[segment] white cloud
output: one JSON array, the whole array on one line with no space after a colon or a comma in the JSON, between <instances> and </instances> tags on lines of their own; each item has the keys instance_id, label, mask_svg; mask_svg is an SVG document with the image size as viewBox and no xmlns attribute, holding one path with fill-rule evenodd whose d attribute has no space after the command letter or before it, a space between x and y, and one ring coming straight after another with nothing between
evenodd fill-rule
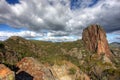
<instances>
[{"instance_id":1,"label":"white cloud","mask_svg":"<svg viewBox=\"0 0 120 80\"><path fill-rule=\"evenodd\" d=\"M109 33L108 32L107 37L109 43L115 42L119 42L120 44L120 35L113 33Z\"/></svg>"},{"instance_id":2,"label":"white cloud","mask_svg":"<svg viewBox=\"0 0 120 80\"><path fill-rule=\"evenodd\" d=\"M45 32L41 33L37 33L32 31L27 31L13 32L5 31L1 31L0 34L0 41L3 41L7 39L12 36L18 36L23 37L27 39L32 39L46 41L59 42L73 41L74 41L80 38L81 37L73 36L65 36L64 34L66 33L60 32L53 32L43 33ZM62 36L63 34L64 36Z\"/></svg>"},{"instance_id":3,"label":"white cloud","mask_svg":"<svg viewBox=\"0 0 120 80\"><path fill-rule=\"evenodd\" d=\"M7 39L12 36L20 36L25 38L29 38L40 37L44 36L44 33L38 33L31 31L24 31L16 32L4 31L0 31L0 40L2 40L2 41Z\"/></svg>"},{"instance_id":4,"label":"white cloud","mask_svg":"<svg viewBox=\"0 0 120 80\"><path fill-rule=\"evenodd\" d=\"M73 36L66 36L58 37L46 36L48 37L36 38L36 40L48 41L57 42L61 42L74 41L80 38Z\"/></svg>"},{"instance_id":5,"label":"white cloud","mask_svg":"<svg viewBox=\"0 0 120 80\"><path fill-rule=\"evenodd\" d=\"M93 6L92 7L88 7L89 4L93 3L92 0L80 0L81 5L80 6L81 8L75 10L71 10L70 7L70 0L28 0L20 0L20 4L11 5L6 2L6 0L0 0L0 23L3 23L8 24L14 27L21 28L25 27L30 30L34 31L37 33L41 33L42 30L47 30L51 32L52 33L48 33L53 37L58 35L62 37L72 35L81 36L81 34L82 30L90 24L94 24L98 23L98 24L102 25L107 32L111 32L113 31L120 30L120 0L99 0L99 2Z\"/></svg>"}]
</instances>

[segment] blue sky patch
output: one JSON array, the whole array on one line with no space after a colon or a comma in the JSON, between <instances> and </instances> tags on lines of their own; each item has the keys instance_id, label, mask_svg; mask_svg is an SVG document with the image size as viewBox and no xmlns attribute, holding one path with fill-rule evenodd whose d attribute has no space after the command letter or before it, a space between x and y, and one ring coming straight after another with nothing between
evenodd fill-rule
<instances>
[{"instance_id":1,"label":"blue sky patch","mask_svg":"<svg viewBox=\"0 0 120 80\"><path fill-rule=\"evenodd\" d=\"M98 4L96 3L100 0L93 0L93 2L88 6L90 7L94 6L96 4Z\"/></svg>"},{"instance_id":2,"label":"blue sky patch","mask_svg":"<svg viewBox=\"0 0 120 80\"><path fill-rule=\"evenodd\" d=\"M84 1L78 0L71 0L71 4L69 5L71 5L71 9L74 9L72 10L77 9L81 8L81 3ZM95 5L95 3L96 5L99 0L92 0L92 2L87 6L90 7L91 7ZM86 1L86 3L87 3L87 2Z\"/></svg>"},{"instance_id":3,"label":"blue sky patch","mask_svg":"<svg viewBox=\"0 0 120 80\"><path fill-rule=\"evenodd\" d=\"M4 24L0 24L0 31L5 31L14 32L18 32L24 30L26 29L21 29L17 28L19 29L15 28L14 28L8 25Z\"/></svg>"},{"instance_id":4,"label":"blue sky patch","mask_svg":"<svg viewBox=\"0 0 120 80\"><path fill-rule=\"evenodd\" d=\"M10 4L14 4L19 3L19 0L5 0Z\"/></svg>"}]
</instances>

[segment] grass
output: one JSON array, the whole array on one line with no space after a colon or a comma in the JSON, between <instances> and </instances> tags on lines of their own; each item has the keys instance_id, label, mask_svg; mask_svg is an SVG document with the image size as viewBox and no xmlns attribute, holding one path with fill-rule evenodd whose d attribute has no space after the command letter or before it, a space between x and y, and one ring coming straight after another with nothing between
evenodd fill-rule
<instances>
[{"instance_id":1,"label":"grass","mask_svg":"<svg viewBox=\"0 0 120 80\"><path fill-rule=\"evenodd\" d=\"M75 74L77 70L73 67L69 69L69 73L70 75L74 75Z\"/></svg>"},{"instance_id":2,"label":"grass","mask_svg":"<svg viewBox=\"0 0 120 80\"><path fill-rule=\"evenodd\" d=\"M73 55L73 57L68 54L64 53L62 50L63 49L68 53L68 51L72 50L74 48L78 48L79 50L83 50L84 46L83 48L83 44L81 40L76 41L72 42L55 43L49 42L40 41L34 40L29 40L29 41L22 38L19 38L18 36L18 38L14 40L14 39L11 38L2 43L0 43L1 48L2 47L6 46L5 49L5 53L6 55L10 55L11 58L13 56L7 53L10 52L10 51L14 53L18 59L18 61L25 57L32 57L37 58L40 62L44 63L57 64L55 63L61 64L61 62L59 61L66 60L71 61L73 63L77 65L78 63L79 65L79 60L75 57ZM13 63L14 62L15 65L16 63L16 61L15 63L13 60L12 65Z\"/></svg>"}]
</instances>

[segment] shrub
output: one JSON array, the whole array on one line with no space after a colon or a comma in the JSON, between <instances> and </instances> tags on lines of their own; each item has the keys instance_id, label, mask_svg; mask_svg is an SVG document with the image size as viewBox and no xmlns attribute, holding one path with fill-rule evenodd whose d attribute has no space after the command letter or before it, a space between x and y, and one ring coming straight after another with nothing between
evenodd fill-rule
<instances>
[{"instance_id":1,"label":"shrub","mask_svg":"<svg viewBox=\"0 0 120 80\"><path fill-rule=\"evenodd\" d=\"M2 43L0 43L0 48L4 48L4 44Z\"/></svg>"},{"instance_id":2,"label":"shrub","mask_svg":"<svg viewBox=\"0 0 120 80\"><path fill-rule=\"evenodd\" d=\"M69 74L74 75L76 73L76 69L73 67L69 69Z\"/></svg>"}]
</instances>

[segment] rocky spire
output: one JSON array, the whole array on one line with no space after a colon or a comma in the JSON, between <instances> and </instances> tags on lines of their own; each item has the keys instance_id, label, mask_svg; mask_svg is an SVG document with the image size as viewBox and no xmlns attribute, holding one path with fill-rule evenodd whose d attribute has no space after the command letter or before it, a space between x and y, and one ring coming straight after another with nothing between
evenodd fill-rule
<instances>
[{"instance_id":1,"label":"rocky spire","mask_svg":"<svg viewBox=\"0 0 120 80\"><path fill-rule=\"evenodd\" d=\"M92 25L84 29L82 35L82 39L84 43L86 48L91 51L93 52L97 52L100 56L100 54L104 54L109 57L111 54L111 52L109 48L107 39L106 38L106 34L104 30L98 25Z\"/></svg>"}]
</instances>

